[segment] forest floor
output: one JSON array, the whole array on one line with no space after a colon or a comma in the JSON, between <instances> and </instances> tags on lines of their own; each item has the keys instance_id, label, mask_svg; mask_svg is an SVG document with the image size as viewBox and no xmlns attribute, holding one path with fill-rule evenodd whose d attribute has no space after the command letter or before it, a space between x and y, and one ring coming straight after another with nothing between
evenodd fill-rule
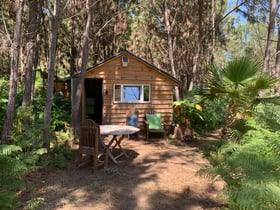
<instances>
[{"instance_id":1,"label":"forest floor","mask_svg":"<svg viewBox=\"0 0 280 210\"><path fill-rule=\"evenodd\" d=\"M130 157L120 157L118 165L110 161L107 169L100 168L94 173L91 163L79 168L78 169L76 161L69 162L67 168L63 170L52 168L41 170L31 174L29 179L32 185L32 192L33 196L44 198L44 204L43 209L52 210L58 209L73 210L171 210L197 210L208 209L206 210L220 209L226 205L222 199L217 196L224 186L224 181L218 181L214 183L204 177L196 174L198 170L210 165L207 159L203 158L202 147L205 142L214 141L217 139L217 135L208 135L198 140L184 143L179 141L168 141L165 139L154 139L147 141L142 139L134 140L123 139L122 146Z\"/></svg>"}]
</instances>

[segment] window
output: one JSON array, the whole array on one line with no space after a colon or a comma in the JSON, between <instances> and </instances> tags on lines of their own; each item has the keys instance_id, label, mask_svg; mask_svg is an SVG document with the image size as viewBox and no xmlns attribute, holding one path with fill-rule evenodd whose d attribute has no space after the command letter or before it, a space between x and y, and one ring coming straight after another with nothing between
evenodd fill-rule
<instances>
[{"instance_id":1,"label":"window","mask_svg":"<svg viewBox=\"0 0 280 210\"><path fill-rule=\"evenodd\" d=\"M145 85L125 84L115 84L114 87L114 101L117 102L149 102L150 100L150 85L144 84Z\"/></svg>"}]
</instances>

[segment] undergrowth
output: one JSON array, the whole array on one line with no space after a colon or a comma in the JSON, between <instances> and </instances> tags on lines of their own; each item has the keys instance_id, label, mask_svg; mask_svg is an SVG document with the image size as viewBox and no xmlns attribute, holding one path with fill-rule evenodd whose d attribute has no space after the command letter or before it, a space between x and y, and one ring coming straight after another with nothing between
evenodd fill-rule
<instances>
[{"instance_id":1,"label":"undergrowth","mask_svg":"<svg viewBox=\"0 0 280 210\"><path fill-rule=\"evenodd\" d=\"M13 128L10 137L10 145L0 145L0 209L14 209L18 208L23 209L41 209L44 205L44 199L39 197L31 197L31 199L24 204L20 201L19 197L22 192L32 189L32 186L26 186L31 184L25 181L25 177L29 173L42 167L51 166L57 167L62 169L67 166L67 162L75 157L75 150L69 147L66 142L70 139L69 127L70 111L70 102L58 96L54 96L54 101L51 126L53 137L50 152L44 146L43 132L44 126L43 122L44 98L42 94L38 93L35 97L32 105L24 108L21 107L21 103L22 93L19 91L16 109L16 114L14 119ZM5 107L7 101L3 99L7 94L6 89L2 88L0 91L0 103ZM0 119L0 129L2 126L2 122ZM0 87L2 87L2 83L0 80ZM3 113L5 111L3 107Z\"/></svg>"},{"instance_id":2,"label":"undergrowth","mask_svg":"<svg viewBox=\"0 0 280 210\"><path fill-rule=\"evenodd\" d=\"M223 192L223 196L228 202L228 209L234 210L235 209L261 210L266 209L279 209L280 203L280 143L279 120L279 113L274 110L273 112L265 106L259 106L256 113L253 117L248 118L238 125L232 128L228 135L215 144L208 148L206 155L210 161L213 167L202 169L198 173L214 180L219 176L226 182L226 186Z\"/></svg>"}]
</instances>

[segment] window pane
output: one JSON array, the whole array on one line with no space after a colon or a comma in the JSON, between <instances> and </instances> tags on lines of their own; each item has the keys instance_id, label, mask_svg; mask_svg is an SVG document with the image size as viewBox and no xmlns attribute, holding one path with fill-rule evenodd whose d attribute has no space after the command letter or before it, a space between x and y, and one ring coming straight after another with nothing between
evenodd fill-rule
<instances>
[{"instance_id":1,"label":"window pane","mask_svg":"<svg viewBox=\"0 0 280 210\"><path fill-rule=\"evenodd\" d=\"M124 86L124 93L123 97L124 101L138 101L140 100L141 86Z\"/></svg>"},{"instance_id":2,"label":"window pane","mask_svg":"<svg viewBox=\"0 0 280 210\"><path fill-rule=\"evenodd\" d=\"M121 85L115 85L115 101L121 101Z\"/></svg>"},{"instance_id":3,"label":"window pane","mask_svg":"<svg viewBox=\"0 0 280 210\"><path fill-rule=\"evenodd\" d=\"M144 101L150 101L150 86L146 86L145 84L144 89Z\"/></svg>"}]
</instances>

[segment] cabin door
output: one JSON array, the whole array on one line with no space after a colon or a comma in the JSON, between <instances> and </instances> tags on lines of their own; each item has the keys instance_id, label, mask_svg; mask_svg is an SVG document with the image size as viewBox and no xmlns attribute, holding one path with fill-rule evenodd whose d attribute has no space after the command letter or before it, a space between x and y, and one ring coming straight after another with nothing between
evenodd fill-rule
<instances>
[{"instance_id":1,"label":"cabin door","mask_svg":"<svg viewBox=\"0 0 280 210\"><path fill-rule=\"evenodd\" d=\"M91 119L95 121L96 123L101 124L102 124L103 109L103 96L102 92L103 88L103 80L101 79L85 79L85 106L84 108L86 117Z\"/></svg>"}]
</instances>

